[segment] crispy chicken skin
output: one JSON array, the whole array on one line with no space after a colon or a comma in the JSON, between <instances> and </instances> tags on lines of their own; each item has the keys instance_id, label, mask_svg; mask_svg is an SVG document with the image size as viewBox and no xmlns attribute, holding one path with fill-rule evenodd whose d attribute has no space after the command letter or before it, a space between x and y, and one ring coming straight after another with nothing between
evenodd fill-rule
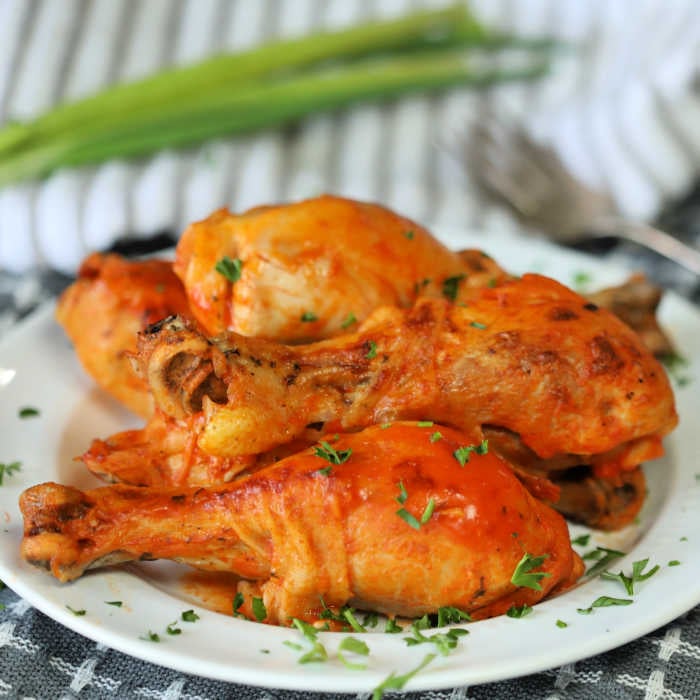
<instances>
[{"instance_id":1,"label":"crispy chicken skin","mask_svg":"<svg viewBox=\"0 0 700 700\"><path fill-rule=\"evenodd\" d=\"M571 547L564 518L529 494L505 463L494 454L473 454L463 468L452 453L480 438L441 427L442 438L431 443L432 429L398 422L385 430L377 425L353 434L325 437L336 451L352 450L345 463L332 464L309 449L225 486L160 490L115 485L85 492L51 483L31 487L20 498L26 526L21 555L29 562L49 569L61 582L77 578L88 568L137 559L170 558L204 570L233 572L245 580L238 587L247 594L243 611L250 614L250 595L262 595L269 623L289 624L292 616L313 621L321 611L321 599L332 608L349 603L355 607L411 617L433 612L442 606L456 606L481 618L503 613L512 605L532 604L574 583L582 572L582 563ZM547 556L541 566L540 590L513 585L511 577L524 555ZM417 530L399 516L400 507L419 520L433 500L434 511Z\"/></svg>"},{"instance_id":2,"label":"crispy chicken skin","mask_svg":"<svg viewBox=\"0 0 700 700\"><path fill-rule=\"evenodd\" d=\"M139 335L139 365L162 411L176 419L203 410L207 421L198 441L203 451L230 456L260 452L297 437L308 424L321 421L346 430L397 419L429 419L464 429L487 425L511 430L538 456L545 459L563 455L604 456L603 461L624 468L661 453L660 440L677 422L672 391L665 373L634 332L609 313L549 278L528 274L519 280L482 290L469 306L454 305L440 299L421 299L408 311L389 306L376 311L355 334L303 346L288 346L232 334L213 343L177 320L164 321Z\"/></svg>"},{"instance_id":3,"label":"crispy chicken skin","mask_svg":"<svg viewBox=\"0 0 700 700\"><path fill-rule=\"evenodd\" d=\"M190 316L183 287L172 271L172 265L166 261L152 260L133 262L114 254L103 255L95 253L86 258L79 271L77 281L65 290L57 304L56 317L73 343L77 354L84 368L104 390L141 417L147 418L153 413L153 399L146 383L133 372L127 355L136 350L137 333L149 325L173 313Z\"/></svg>"},{"instance_id":4,"label":"crispy chicken skin","mask_svg":"<svg viewBox=\"0 0 700 700\"><path fill-rule=\"evenodd\" d=\"M192 312L210 337L227 331L291 343L327 338L356 328L353 318L360 322L382 305L410 306L419 294L440 296L446 279L454 278L455 291L486 285L490 279L498 279L505 273L492 261L476 251L453 252L416 223L378 205L327 195L292 204L257 208L236 216L223 208L202 221L192 224L183 234L177 247L175 269L186 289ZM240 278L233 283L214 269L223 257L242 261Z\"/></svg>"}]
</instances>

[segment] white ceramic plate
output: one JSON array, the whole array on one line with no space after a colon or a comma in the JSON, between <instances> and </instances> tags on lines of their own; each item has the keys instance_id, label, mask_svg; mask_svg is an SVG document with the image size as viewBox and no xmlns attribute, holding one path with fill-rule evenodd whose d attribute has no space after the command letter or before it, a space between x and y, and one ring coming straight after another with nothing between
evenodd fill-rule
<instances>
[{"instance_id":1,"label":"white ceramic plate","mask_svg":"<svg viewBox=\"0 0 700 700\"><path fill-rule=\"evenodd\" d=\"M371 690L392 672L403 673L418 665L432 645L406 647L401 635L373 634L364 636L370 648L366 671L348 670L334 656L342 634L325 632L321 637L332 658L326 663L298 664L299 653L282 644L285 640L300 641L297 631L261 625L214 613L197 605L179 588L173 565L156 562L94 572L66 586L19 560L21 521L16 501L23 488L49 479L86 488L97 484L72 457L85 450L90 440L139 423L96 390L80 368L62 331L52 322L52 308L44 308L0 343L0 419L2 427L0 462L22 461L22 471L7 478L0 490L0 578L44 613L83 635L140 658L186 672L227 681L298 690L353 692ZM427 689L488 682L543 670L605 651L636 638L668 622L700 601L700 484L695 474L700 471L700 397L697 368L700 357L700 315L694 307L669 293L663 304L661 318L691 363L685 372L695 381L677 391L681 425L666 442L667 457L647 466L650 495L638 524L612 536L595 535L590 542L630 552L614 568L630 572L632 562L649 557L650 565L661 564L660 572L637 587L632 606L601 608L586 616L576 613L600 596L627 597L618 582L596 579L539 605L524 619L498 618L469 625L471 634L461 639L458 649L446 657L438 657L410 681L408 689ZM455 247L481 246L509 269L542 271L570 284L588 278L592 287L621 281L626 273L598 265L595 260L517 237L481 236L444 232L443 238ZM165 627L190 607L201 617L196 623L181 623L182 635L165 635ZM41 409L38 417L19 420L18 408L31 405ZM141 639L150 630L160 634L160 644ZM124 602L120 609L105 603L116 599ZM87 612L77 617L67 607ZM569 623L567 628L557 627L557 619ZM671 560L682 562L669 568Z\"/></svg>"}]
</instances>

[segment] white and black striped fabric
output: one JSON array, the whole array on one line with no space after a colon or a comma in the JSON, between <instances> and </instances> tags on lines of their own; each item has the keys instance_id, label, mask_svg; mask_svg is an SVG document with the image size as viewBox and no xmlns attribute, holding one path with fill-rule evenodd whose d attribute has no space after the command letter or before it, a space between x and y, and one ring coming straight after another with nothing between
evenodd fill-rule
<instances>
[{"instance_id":1,"label":"white and black striped fabric","mask_svg":"<svg viewBox=\"0 0 700 700\"><path fill-rule=\"evenodd\" d=\"M533 85L508 85L481 92L462 89L380 105L368 105L310 119L295 127L242 138L219 140L194 149L164 152L149 159L55 173L45 181L0 189L0 269L16 273L44 265L71 274L87 251L106 248L122 236L148 238L163 230L177 235L186 224L225 204L238 211L257 204L298 199L325 191L382 202L426 224L447 223L472 228L515 228L515 224L504 212L480 202L461 168L462 139L482 100L488 98L495 109L525 123L534 134L553 145L573 172L590 184L612 192L624 214L649 221L669 199L681 196L696 178L700 164L700 96L692 87L700 53L700 4L690 0L472 0L473 11L488 25L524 36L549 35L571 42L576 48L558 56L552 75ZM32 117L61 101L82 97L108 84L141 77L167 65L187 63L225 49L242 49L274 37L296 35L320 28L333 28L374 17L386 17L420 7L444 5L446 0L1 0L0 5L0 121Z\"/></svg>"}]
</instances>

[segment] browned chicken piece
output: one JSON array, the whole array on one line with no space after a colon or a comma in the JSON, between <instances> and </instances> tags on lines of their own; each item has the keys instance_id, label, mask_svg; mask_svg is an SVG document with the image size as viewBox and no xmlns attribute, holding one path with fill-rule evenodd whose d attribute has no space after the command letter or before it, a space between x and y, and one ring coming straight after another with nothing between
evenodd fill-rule
<instances>
[{"instance_id":1,"label":"browned chicken piece","mask_svg":"<svg viewBox=\"0 0 700 700\"><path fill-rule=\"evenodd\" d=\"M136 334L149 325L171 314L190 315L183 287L173 272L171 262L152 260L133 262L113 254L102 255L95 253L86 258L79 271L77 281L67 288L58 301L56 317L73 343L77 354L84 368L103 389L135 413L145 418L153 413L153 400L146 383L132 371L128 355L136 350Z\"/></svg>"},{"instance_id":2,"label":"browned chicken piece","mask_svg":"<svg viewBox=\"0 0 700 700\"><path fill-rule=\"evenodd\" d=\"M304 346L286 346L233 334L212 343L176 319L164 322L141 334L139 364L162 411L177 419L203 411L204 423L196 444L205 453L221 457L259 454L300 437L310 424L325 423L327 430L350 430L398 419L427 419L465 429L493 430L494 449L506 451L514 439L536 458L531 470L534 475L589 464L593 477L619 481L619 474L663 453L661 440L677 423L672 391L664 371L634 332L613 316L551 279L529 274L520 280L481 290L467 307L435 299L420 299L413 309L384 308L376 311L355 334ZM631 521L644 496L637 494L626 506L620 522ZM609 515L602 511L596 515L579 514L586 522Z\"/></svg>"},{"instance_id":3,"label":"browned chicken piece","mask_svg":"<svg viewBox=\"0 0 700 700\"><path fill-rule=\"evenodd\" d=\"M563 517L530 495L500 458L476 449L480 437L441 427L439 439L433 438L434 429L399 422L386 429L376 426L357 433L338 436L326 435L323 443L225 486L161 490L116 485L85 492L51 483L32 487L20 498L26 526L21 555L30 563L47 568L61 581L73 580L89 568L138 559L169 558L206 570L231 572L246 580L237 585L247 595L242 611L251 616L250 595L263 597L267 623L289 624L294 617L312 621L318 618L324 604L334 609L347 604L392 615L416 617L450 605L482 618L504 613L511 605L532 604L573 584L582 572L582 562L572 549ZM532 568L534 587L525 587L515 572L523 560L527 562L542 557ZM469 462L463 466L455 455L469 452Z\"/></svg>"},{"instance_id":4,"label":"browned chicken piece","mask_svg":"<svg viewBox=\"0 0 700 700\"><path fill-rule=\"evenodd\" d=\"M237 216L223 209L186 229L177 247L175 270L185 285L192 313L210 337L227 331L293 343L330 337L352 330L376 308L383 305L410 306L419 295L455 297L472 286L484 286L506 275L494 262L477 251L452 252L418 224L378 205L327 195L292 204L257 208ZM241 267L228 277L217 270L217 263L227 258Z\"/></svg>"},{"instance_id":5,"label":"browned chicken piece","mask_svg":"<svg viewBox=\"0 0 700 700\"><path fill-rule=\"evenodd\" d=\"M639 334L646 346L659 358L674 352L672 343L659 324L656 316L663 292L660 288L647 280L642 274L631 276L623 285L608 288L587 295L587 298L597 305L608 309L620 318Z\"/></svg>"}]
</instances>

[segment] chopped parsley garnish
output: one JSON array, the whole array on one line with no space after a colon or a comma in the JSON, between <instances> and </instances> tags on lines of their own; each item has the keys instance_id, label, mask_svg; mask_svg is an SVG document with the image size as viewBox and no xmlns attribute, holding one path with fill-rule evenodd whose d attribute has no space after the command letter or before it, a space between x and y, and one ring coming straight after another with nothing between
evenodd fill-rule
<instances>
[{"instance_id":1,"label":"chopped parsley garnish","mask_svg":"<svg viewBox=\"0 0 700 700\"><path fill-rule=\"evenodd\" d=\"M668 566L670 567L677 566L681 565L681 562L678 560L671 560L668 562Z\"/></svg>"},{"instance_id":2,"label":"chopped parsley garnish","mask_svg":"<svg viewBox=\"0 0 700 700\"><path fill-rule=\"evenodd\" d=\"M331 446L327 441L320 441L320 446L315 447L313 455L324 459L332 464L338 465L342 464L348 460L352 453L352 449L350 448L343 450L337 450Z\"/></svg>"},{"instance_id":3,"label":"chopped parsley garnish","mask_svg":"<svg viewBox=\"0 0 700 700\"><path fill-rule=\"evenodd\" d=\"M417 667L403 675L397 675L393 672L379 685L373 690L372 700L382 700L384 695L384 691L392 689L400 690L405 686L407 682L434 660L437 656L434 654L427 654L422 661Z\"/></svg>"},{"instance_id":4,"label":"chopped parsley garnish","mask_svg":"<svg viewBox=\"0 0 700 700\"><path fill-rule=\"evenodd\" d=\"M386 422L379 425L380 429L385 430L391 427L392 427L393 424L390 422Z\"/></svg>"},{"instance_id":5,"label":"chopped parsley garnish","mask_svg":"<svg viewBox=\"0 0 700 700\"><path fill-rule=\"evenodd\" d=\"M659 565L655 566L646 573L643 573L648 563L648 558L634 562L631 576L627 576L621 571L616 574L606 570L599 574L601 578L607 580L618 580L625 588L628 595L634 595L634 583L643 581L651 577L660 569Z\"/></svg>"},{"instance_id":6,"label":"chopped parsley garnish","mask_svg":"<svg viewBox=\"0 0 700 700\"><path fill-rule=\"evenodd\" d=\"M398 485L401 494L394 499L400 504L403 505L406 501L408 497L408 494L402 481L400 481Z\"/></svg>"},{"instance_id":7,"label":"chopped parsley garnish","mask_svg":"<svg viewBox=\"0 0 700 700\"><path fill-rule=\"evenodd\" d=\"M471 616L467 613L455 607L449 606L446 606L438 608L437 619L437 627L443 627L452 624L459 623L463 621L471 621Z\"/></svg>"},{"instance_id":8,"label":"chopped parsley garnish","mask_svg":"<svg viewBox=\"0 0 700 700\"><path fill-rule=\"evenodd\" d=\"M577 608L577 613L586 615L592 613L594 608L617 606L624 606L632 604L634 600L617 598L606 596L601 596L594 601L589 608Z\"/></svg>"},{"instance_id":9,"label":"chopped parsley garnish","mask_svg":"<svg viewBox=\"0 0 700 700\"><path fill-rule=\"evenodd\" d=\"M492 288L496 287L497 283L497 279L495 277L491 277L488 281L487 286L488 288Z\"/></svg>"},{"instance_id":10,"label":"chopped parsley garnish","mask_svg":"<svg viewBox=\"0 0 700 700\"><path fill-rule=\"evenodd\" d=\"M403 628L399 625L394 618L387 618L385 626L384 632L390 634L403 632Z\"/></svg>"},{"instance_id":11,"label":"chopped parsley garnish","mask_svg":"<svg viewBox=\"0 0 700 700\"><path fill-rule=\"evenodd\" d=\"M421 525L425 524L429 521L433 514L435 506L435 500L431 497L428 502L424 511L420 519L420 523Z\"/></svg>"},{"instance_id":12,"label":"chopped parsley garnish","mask_svg":"<svg viewBox=\"0 0 700 700\"><path fill-rule=\"evenodd\" d=\"M348 661L342 653L344 651L350 652L359 656L368 656L370 651L366 643L353 637L346 637L339 643L337 655L339 660L348 668L352 670L363 670L367 668L367 664L352 662Z\"/></svg>"},{"instance_id":13,"label":"chopped parsley garnish","mask_svg":"<svg viewBox=\"0 0 700 700\"><path fill-rule=\"evenodd\" d=\"M265 648L263 648L258 651L263 654L269 654L270 652L270 650Z\"/></svg>"},{"instance_id":14,"label":"chopped parsley garnish","mask_svg":"<svg viewBox=\"0 0 700 700\"><path fill-rule=\"evenodd\" d=\"M261 597L252 597L252 610L255 617L258 622L262 622L267 617L267 613L266 608L263 601Z\"/></svg>"},{"instance_id":15,"label":"chopped parsley garnish","mask_svg":"<svg viewBox=\"0 0 700 700\"><path fill-rule=\"evenodd\" d=\"M482 330L483 330L487 329L487 325L476 321L472 321L469 325L472 327Z\"/></svg>"},{"instance_id":16,"label":"chopped parsley garnish","mask_svg":"<svg viewBox=\"0 0 700 700\"><path fill-rule=\"evenodd\" d=\"M11 476L17 472L21 470L21 462L16 461L9 463L0 463L0 486L4 485L3 484L4 476Z\"/></svg>"},{"instance_id":17,"label":"chopped parsley garnish","mask_svg":"<svg viewBox=\"0 0 700 700\"><path fill-rule=\"evenodd\" d=\"M433 421L419 421L416 423L417 427L431 427L434 425Z\"/></svg>"},{"instance_id":18,"label":"chopped parsley garnish","mask_svg":"<svg viewBox=\"0 0 700 700\"><path fill-rule=\"evenodd\" d=\"M589 542L591 535L589 534L585 534L577 537L571 541L572 545L587 546Z\"/></svg>"},{"instance_id":19,"label":"chopped parsley garnish","mask_svg":"<svg viewBox=\"0 0 700 700\"><path fill-rule=\"evenodd\" d=\"M357 320L353 312L350 312L346 317L341 324L341 329L346 329L357 322Z\"/></svg>"},{"instance_id":20,"label":"chopped parsley garnish","mask_svg":"<svg viewBox=\"0 0 700 700\"><path fill-rule=\"evenodd\" d=\"M429 439L431 443L434 443L440 440L444 436L438 431L436 431L431 434Z\"/></svg>"},{"instance_id":21,"label":"chopped parsley garnish","mask_svg":"<svg viewBox=\"0 0 700 700\"><path fill-rule=\"evenodd\" d=\"M459 283L467 276L464 274L460 274L455 276L446 278L443 282L442 289L442 294L451 301L455 302L458 293Z\"/></svg>"},{"instance_id":22,"label":"chopped parsley garnish","mask_svg":"<svg viewBox=\"0 0 700 700\"><path fill-rule=\"evenodd\" d=\"M39 410L33 407L22 407L18 412L19 417L23 419L26 418L39 416L40 413Z\"/></svg>"},{"instance_id":23,"label":"chopped parsley garnish","mask_svg":"<svg viewBox=\"0 0 700 700\"><path fill-rule=\"evenodd\" d=\"M228 256L224 256L215 264L215 270L232 283L234 283L240 279L241 275L243 262L240 258L233 259Z\"/></svg>"},{"instance_id":24,"label":"chopped parsley garnish","mask_svg":"<svg viewBox=\"0 0 700 700\"><path fill-rule=\"evenodd\" d=\"M520 606L513 605L505 612L508 617L520 619L526 616L533 612L533 608L526 604Z\"/></svg>"},{"instance_id":25,"label":"chopped parsley garnish","mask_svg":"<svg viewBox=\"0 0 700 700\"><path fill-rule=\"evenodd\" d=\"M332 466L328 465L330 466L322 468L316 471L324 476L328 476L331 472L332 470Z\"/></svg>"},{"instance_id":26,"label":"chopped parsley garnish","mask_svg":"<svg viewBox=\"0 0 700 700\"><path fill-rule=\"evenodd\" d=\"M572 279L574 287L579 291L584 289L591 283L592 279L591 275L584 271L579 271L574 273Z\"/></svg>"},{"instance_id":27,"label":"chopped parsley garnish","mask_svg":"<svg viewBox=\"0 0 700 700\"><path fill-rule=\"evenodd\" d=\"M234 617L245 618L245 616L240 612L240 608L241 608L244 602L244 598L242 592L236 592L232 602L232 609Z\"/></svg>"},{"instance_id":28,"label":"chopped parsley garnish","mask_svg":"<svg viewBox=\"0 0 700 700\"><path fill-rule=\"evenodd\" d=\"M87 613L85 609L75 609L70 606L71 605L66 605L66 608L70 611L76 616L83 616Z\"/></svg>"},{"instance_id":29,"label":"chopped parsley garnish","mask_svg":"<svg viewBox=\"0 0 700 700\"><path fill-rule=\"evenodd\" d=\"M413 230L408 230L403 233L403 235L409 240L413 240L414 236L415 235Z\"/></svg>"},{"instance_id":30,"label":"chopped parsley garnish","mask_svg":"<svg viewBox=\"0 0 700 700\"><path fill-rule=\"evenodd\" d=\"M200 616L193 611L195 610L188 610L181 613L181 617L182 621L186 622L193 623L200 619Z\"/></svg>"},{"instance_id":31,"label":"chopped parsley garnish","mask_svg":"<svg viewBox=\"0 0 700 700\"><path fill-rule=\"evenodd\" d=\"M452 628L444 633L436 633L429 636L422 633L422 629L418 621L411 624L411 630L412 636L403 638L408 646L414 646L419 644L428 643L434 644L441 655L446 656L457 647L460 637L469 634L468 630L461 628Z\"/></svg>"},{"instance_id":32,"label":"chopped parsley garnish","mask_svg":"<svg viewBox=\"0 0 700 700\"><path fill-rule=\"evenodd\" d=\"M106 604L116 607L122 607L123 604L122 601L105 601Z\"/></svg>"},{"instance_id":33,"label":"chopped parsley garnish","mask_svg":"<svg viewBox=\"0 0 700 700\"><path fill-rule=\"evenodd\" d=\"M666 368L670 377L674 380L678 387L683 387L690 383L691 377L683 372L688 368L689 362L685 357L676 352L664 354L660 359Z\"/></svg>"},{"instance_id":34,"label":"chopped parsley garnish","mask_svg":"<svg viewBox=\"0 0 700 700\"><path fill-rule=\"evenodd\" d=\"M314 312L310 311L306 311L301 314L300 319L303 322L314 322L318 320L318 316Z\"/></svg>"},{"instance_id":35,"label":"chopped parsley garnish","mask_svg":"<svg viewBox=\"0 0 700 700\"><path fill-rule=\"evenodd\" d=\"M488 453L488 440L484 439L479 445L474 445L462 446L456 449L453 453L453 455L462 467L469 462L471 454L474 453L478 455L484 455Z\"/></svg>"},{"instance_id":36,"label":"chopped parsley garnish","mask_svg":"<svg viewBox=\"0 0 700 700\"><path fill-rule=\"evenodd\" d=\"M156 633L155 633L148 629L147 636L139 638L143 640L156 643L160 642L160 636Z\"/></svg>"},{"instance_id":37,"label":"chopped parsley garnish","mask_svg":"<svg viewBox=\"0 0 700 700\"><path fill-rule=\"evenodd\" d=\"M568 627L568 623L565 622L559 619L557 619L556 624L556 626L560 628L564 628Z\"/></svg>"},{"instance_id":38,"label":"chopped parsley garnish","mask_svg":"<svg viewBox=\"0 0 700 700\"><path fill-rule=\"evenodd\" d=\"M355 617L353 609L349 607L345 607L342 612L343 616L347 621L350 625L354 631L362 633L368 632L359 622Z\"/></svg>"},{"instance_id":39,"label":"chopped parsley garnish","mask_svg":"<svg viewBox=\"0 0 700 700\"><path fill-rule=\"evenodd\" d=\"M583 560L596 560L596 563L585 572L585 576L594 576L599 574L603 571L607 569L610 564L617 559L626 556L624 552L603 547L596 547L596 549L583 555Z\"/></svg>"},{"instance_id":40,"label":"chopped parsley garnish","mask_svg":"<svg viewBox=\"0 0 700 700\"><path fill-rule=\"evenodd\" d=\"M377 347L374 341L371 340L367 342L368 351L365 355L365 359L372 359L376 357L377 353Z\"/></svg>"},{"instance_id":41,"label":"chopped parsley garnish","mask_svg":"<svg viewBox=\"0 0 700 700\"><path fill-rule=\"evenodd\" d=\"M543 578L552 576L547 572L536 572L532 573L532 570L542 565L545 560L549 555L534 556L526 553L517 565L511 578L511 583L516 586L521 587L526 587L538 591L542 590L539 581Z\"/></svg>"},{"instance_id":42,"label":"chopped parsley garnish","mask_svg":"<svg viewBox=\"0 0 700 700\"><path fill-rule=\"evenodd\" d=\"M313 662L323 662L328 659L328 655L326 649L317 639L318 631L311 625L297 618L293 618L293 624L301 633L307 641L311 643L312 647L308 652L299 658L298 663L303 664ZM292 647L292 642L287 645Z\"/></svg>"},{"instance_id":43,"label":"chopped parsley garnish","mask_svg":"<svg viewBox=\"0 0 700 700\"><path fill-rule=\"evenodd\" d=\"M167 634L172 636L181 634L183 630L177 627L176 628L177 622L178 621L174 621L167 625L166 630Z\"/></svg>"},{"instance_id":44,"label":"chopped parsley garnish","mask_svg":"<svg viewBox=\"0 0 700 700\"><path fill-rule=\"evenodd\" d=\"M417 518L405 509L402 508L395 512L399 517L403 519L408 525L414 529L419 530L421 525Z\"/></svg>"},{"instance_id":45,"label":"chopped parsley garnish","mask_svg":"<svg viewBox=\"0 0 700 700\"><path fill-rule=\"evenodd\" d=\"M377 613L371 611L366 613L363 622L363 626L373 628L377 626L379 621L379 617Z\"/></svg>"},{"instance_id":46,"label":"chopped parsley garnish","mask_svg":"<svg viewBox=\"0 0 700 700\"><path fill-rule=\"evenodd\" d=\"M2 603L0 603L0 612L5 610L5 605Z\"/></svg>"}]
</instances>

